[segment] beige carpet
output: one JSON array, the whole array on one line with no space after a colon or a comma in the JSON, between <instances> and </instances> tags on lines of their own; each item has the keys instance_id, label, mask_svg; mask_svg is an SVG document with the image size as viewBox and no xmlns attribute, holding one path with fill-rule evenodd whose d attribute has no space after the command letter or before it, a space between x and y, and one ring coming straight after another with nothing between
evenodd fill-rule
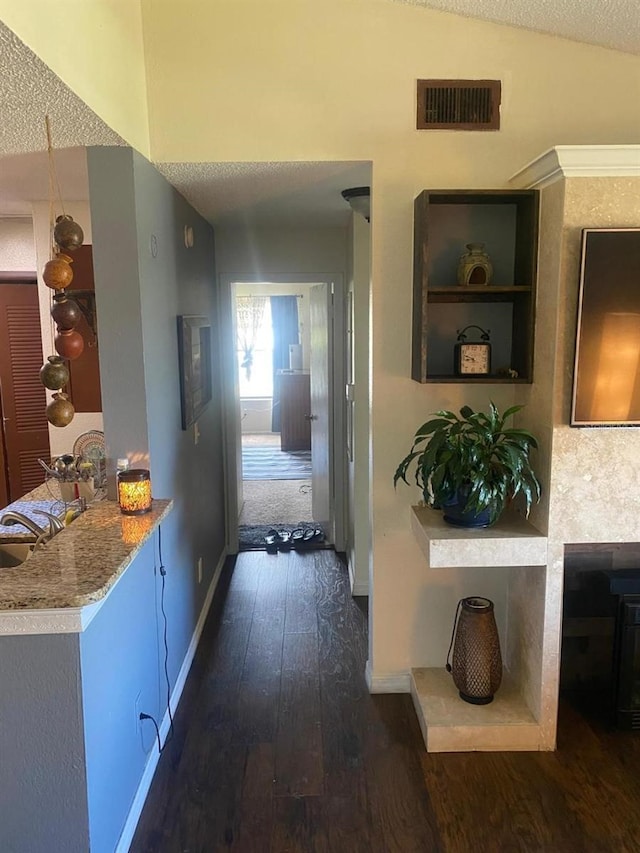
<instances>
[{"instance_id":1,"label":"beige carpet","mask_svg":"<svg viewBox=\"0 0 640 853\"><path fill-rule=\"evenodd\" d=\"M301 521L312 521L311 498L311 480L245 480L243 484L244 506L239 518L239 525L285 524L295 524Z\"/></svg>"}]
</instances>

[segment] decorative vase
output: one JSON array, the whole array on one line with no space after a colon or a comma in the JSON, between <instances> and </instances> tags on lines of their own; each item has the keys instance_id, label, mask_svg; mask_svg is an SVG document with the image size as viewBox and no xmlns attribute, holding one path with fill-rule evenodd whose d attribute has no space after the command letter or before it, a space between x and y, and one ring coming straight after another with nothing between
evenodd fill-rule
<instances>
[{"instance_id":1,"label":"decorative vase","mask_svg":"<svg viewBox=\"0 0 640 853\"><path fill-rule=\"evenodd\" d=\"M80 309L77 303L72 299L67 298L66 293L63 291L53 297L53 305L50 312L51 316L60 330L70 330L76 327L82 316Z\"/></svg>"},{"instance_id":2,"label":"decorative vase","mask_svg":"<svg viewBox=\"0 0 640 853\"><path fill-rule=\"evenodd\" d=\"M53 395L53 399L48 405L46 409L46 415L47 419L53 426L60 427L65 427L72 421L75 411L72 404L64 393L58 392Z\"/></svg>"},{"instance_id":3,"label":"decorative vase","mask_svg":"<svg viewBox=\"0 0 640 853\"><path fill-rule=\"evenodd\" d=\"M454 684L458 689L460 697L471 704L483 705L491 702L502 681L502 663L498 633L494 615L494 606L491 600L480 597L470 597L459 600L458 604L452 637L453 653L452 665L447 661L447 670L452 672Z\"/></svg>"},{"instance_id":4,"label":"decorative vase","mask_svg":"<svg viewBox=\"0 0 640 853\"><path fill-rule=\"evenodd\" d=\"M485 244L480 242L466 244L467 250L460 258L457 272L458 284L462 286L479 285L488 285L491 280L493 272L492 264L488 255L484 250Z\"/></svg>"},{"instance_id":5,"label":"decorative vase","mask_svg":"<svg viewBox=\"0 0 640 853\"><path fill-rule=\"evenodd\" d=\"M53 355L48 357L47 362L40 370L40 380L45 387L51 390L59 390L65 386L69 380L69 371L62 357Z\"/></svg>"},{"instance_id":6,"label":"decorative vase","mask_svg":"<svg viewBox=\"0 0 640 853\"><path fill-rule=\"evenodd\" d=\"M48 287L57 290L64 289L70 284L73 279L73 271L71 268L72 258L64 254L60 253L54 258L48 261L44 267L42 276L45 283Z\"/></svg>"},{"instance_id":7,"label":"decorative vase","mask_svg":"<svg viewBox=\"0 0 640 853\"><path fill-rule=\"evenodd\" d=\"M84 340L81 334L74 330L69 330L59 329L54 340L54 345L57 352L66 359L73 360L79 357L82 353L84 349Z\"/></svg>"},{"instance_id":8,"label":"decorative vase","mask_svg":"<svg viewBox=\"0 0 640 853\"><path fill-rule=\"evenodd\" d=\"M66 251L74 251L82 245L84 237L83 231L80 225L74 221L70 215L63 214L56 218L56 223L53 234L56 244L62 249Z\"/></svg>"}]
</instances>

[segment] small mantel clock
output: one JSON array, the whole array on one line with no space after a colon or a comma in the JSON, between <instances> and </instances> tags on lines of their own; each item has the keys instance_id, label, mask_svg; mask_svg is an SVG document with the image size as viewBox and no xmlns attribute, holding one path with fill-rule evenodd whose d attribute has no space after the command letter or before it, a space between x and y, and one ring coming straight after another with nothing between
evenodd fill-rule
<instances>
[{"instance_id":1,"label":"small mantel clock","mask_svg":"<svg viewBox=\"0 0 640 853\"><path fill-rule=\"evenodd\" d=\"M475 325L470 325L458 332L457 339L454 349L454 371L457 376L488 376L491 371L491 353L490 330L485 330ZM480 333L480 341L467 341L466 332L470 329L477 329Z\"/></svg>"}]
</instances>

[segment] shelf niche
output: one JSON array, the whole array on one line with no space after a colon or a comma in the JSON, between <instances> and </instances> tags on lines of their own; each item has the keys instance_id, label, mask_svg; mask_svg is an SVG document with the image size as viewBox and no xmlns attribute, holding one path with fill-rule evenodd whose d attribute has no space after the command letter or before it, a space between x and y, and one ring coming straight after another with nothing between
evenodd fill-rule
<instances>
[{"instance_id":1,"label":"shelf niche","mask_svg":"<svg viewBox=\"0 0 640 853\"><path fill-rule=\"evenodd\" d=\"M424 190L414 201L414 271L412 361L412 378L419 382L496 382L531 383L533 378L533 347L538 231L539 192L535 190ZM490 331L492 350L492 368L496 373L486 376L456 375L454 369L454 349L458 331L472 324ZM483 242L494 266L491 284L482 286L457 286L457 268L460 257L470 242ZM466 340L475 341L472 330ZM506 373L509 368L516 372L516 376Z\"/></svg>"}]
</instances>

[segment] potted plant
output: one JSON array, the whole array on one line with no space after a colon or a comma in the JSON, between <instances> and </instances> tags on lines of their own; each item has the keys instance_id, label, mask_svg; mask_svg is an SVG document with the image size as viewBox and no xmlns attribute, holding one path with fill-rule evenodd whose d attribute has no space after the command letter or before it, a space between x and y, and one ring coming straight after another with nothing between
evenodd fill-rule
<instances>
[{"instance_id":1,"label":"potted plant","mask_svg":"<svg viewBox=\"0 0 640 853\"><path fill-rule=\"evenodd\" d=\"M492 401L488 412L475 412L468 406L461 407L459 416L450 411L439 411L416 431L411 451L400 463L394 475L394 487L400 479L409 484L406 478L409 469L415 462L415 481L422 491L425 503L432 508L444 509L444 519L450 523L468 527L486 527L495 523L508 502L519 494L524 496L527 517L533 502L540 499L540 484L531 466L529 456L531 448L537 448L536 438L527 430L504 426L506 421L523 407L514 405L501 414Z\"/></svg>"}]
</instances>

